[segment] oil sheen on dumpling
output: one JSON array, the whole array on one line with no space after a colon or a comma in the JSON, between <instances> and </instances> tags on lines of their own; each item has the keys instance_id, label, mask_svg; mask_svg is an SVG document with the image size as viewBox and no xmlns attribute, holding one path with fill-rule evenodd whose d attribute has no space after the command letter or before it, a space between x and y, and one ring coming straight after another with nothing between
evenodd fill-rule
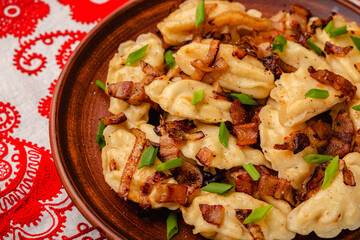
<instances>
[{"instance_id":1,"label":"oil sheen on dumpling","mask_svg":"<svg viewBox=\"0 0 360 240\"><path fill-rule=\"evenodd\" d=\"M177 116L209 123L213 123L231 121L229 111L231 104L231 102L219 99L214 99L212 91L215 89L210 85L201 82L188 79L185 79L174 83L166 80L155 80L149 85L145 87L145 91L152 101L158 103L162 109L171 114ZM204 96L202 101L194 106L192 103L193 93L204 89Z\"/></svg>"},{"instance_id":2,"label":"oil sheen on dumpling","mask_svg":"<svg viewBox=\"0 0 360 240\"><path fill-rule=\"evenodd\" d=\"M254 98L260 99L268 97L270 92L274 86L274 76L270 71L266 71L264 66L255 58L251 56L247 56L240 60L232 55L233 49L233 45L224 44L220 44L220 48L217 57L218 58L222 57L228 64L229 68L219 71L214 71L211 73L214 79L218 81L222 87L238 92L250 95ZM190 75L196 70L190 63L196 59L205 59L209 49L210 44L205 42L203 43L190 43L180 48L174 57L178 65L186 74Z\"/></svg>"},{"instance_id":3,"label":"oil sheen on dumpling","mask_svg":"<svg viewBox=\"0 0 360 240\"><path fill-rule=\"evenodd\" d=\"M181 208L184 220L188 224L194 226L193 233L195 234L199 233L205 237L210 239L233 240L252 240L253 238L248 230L240 222L235 215L235 209L253 209L266 206L268 204L262 201L256 199L249 195L238 192L233 192L226 195L220 195L212 193L203 193L199 196L195 197L191 205L187 208L183 207ZM274 206L265 217L257 223L261 228L264 235L265 239L270 240L274 239L283 240L281 239L288 240L295 237L295 233L288 231L286 227L286 214L285 214ZM225 209L225 214L223 223L218 226L207 222L203 219L199 204L218 205L222 205ZM283 211L289 211L287 208Z\"/></svg>"},{"instance_id":4,"label":"oil sheen on dumpling","mask_svg":"<svg viewBox=\"0 0 360 240\"><path fill-rule=\"evenodd\" d=\"M246 164L251 163L255 165L264 165L269 166L269 163L265 159L261 151L247 146L243 147L239 147L236 143L236 138L231 135L229 137L228 147L226 148L220 143L218 138L219 132L219 127L217 126L197 123L196 131L202 131L205 135L205 137L199 140L195 141L188 141L183 143L181 147L181 151L185 157L190 158L196 160L196 155L202 147L206 147L214 153L215 157L210 163L207 167L214 167L220 169L229 169L238 166L242 166ZM198 161L196 162L200 165L203 165Z\"/></svg>"},{"instance_id":5,"label":"oil sheen on dumpling","mask_svg":"<svg viewBox=\"0 0 360 240\"><path fill-rule=\"evenodd\" d=\"M191 1L186 1L180 5L178 9L173 12L161 22L157 26L163 36L166 43L172 45L178 45L181 43L192 39L195 28L196 16L196 9L200 2L199 0L189 0ZM231 10L240 11L244 11L245 7L241 3L237 2L219 1L205 1L205 5L217 4L216 8L209 13L209 20L222 13Z\"/></svg>"},{"instance_id":6,"label":"oil sheen on dumpling","mask_svg":"<svg viewBox=\"0 0 360 240\"><path fill-rule=\"evenodd\" d=\"M312 78L308 72L307 67L302 67L293 73L286 73L282 74L280 79L275 82L276 86L269 95L280 104L280 123L286 127L290 127L300 123L303 123L315 116L330 109L330 108L336 104L344 101L345 99L340 91L336 90L330 85L323 84ZM311 89L318 89L327 90L329 94L329 97L325 99L318 99L305 97L305 94Z\"/></svg>"},{"instance_id":7,"label":"oil sheen on dumpling","mask_svg":"<svg viewBox=\"0 0 360 240\"><path fill-rule=\"evenodd\" d=\"M344 184L342 171L339 171L330 184L325 190L321 190L309 199L302 203L297 207L291 211L287 218L287 225L288 229L303 235L306 235L313 231L320 237L325 238L331 238L337 236L343 229L356 230L360 225L360 153L350 153L343 158L343 159L354 175L356 183L356 186L348 186Z\"/></svg>"}]
</instances>

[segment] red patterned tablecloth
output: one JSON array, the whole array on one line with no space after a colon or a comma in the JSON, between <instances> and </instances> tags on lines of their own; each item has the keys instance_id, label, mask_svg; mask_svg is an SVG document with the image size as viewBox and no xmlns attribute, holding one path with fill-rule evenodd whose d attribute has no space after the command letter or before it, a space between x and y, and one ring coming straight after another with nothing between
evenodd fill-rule
<instances>
[{"instance_id":1,"label":"red patterned tablecloth","mask_svg":"<svg viewBox=\"0 0 360 240\"><path fill-rule=\"evenodd\" d=\"M72 52L81 39L102 19L122 4L128 0L0 0L0 147L0 239L60 239L64 240L77 239L104 239L97 230L88 223L72 203L61 184L56 171L49 148L48 123L50 103L58 75ZM356 4L360 5L360 0L350 0Z\"/></svg>"}]
</instances>

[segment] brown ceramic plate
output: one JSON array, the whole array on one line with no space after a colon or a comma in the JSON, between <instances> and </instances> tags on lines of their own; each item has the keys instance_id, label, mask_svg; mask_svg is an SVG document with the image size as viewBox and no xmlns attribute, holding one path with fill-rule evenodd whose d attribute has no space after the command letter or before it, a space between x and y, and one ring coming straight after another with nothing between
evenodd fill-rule
<instances>
[{"instance_id":1,"label":"brown ceramic plate","mask_svg":"<svg viewBox=\"0 0 360 240\"><path fill-rule=\"evenodd\" d=\"M116 51L120 43L130 39L135 39L139 34L156 31L156 24L178 7L180 0L158 0L154 1L144 0L137 0L128 3L114 12L94 28L80 44L67 63L60 76L55 91L51 107L50 124L50 134L51 148L57 169L64 186L73 201L83 215L106 236L110 239L166 239L166 226L165 222L168 212L164 210L151 211L145 215L136 204L124 201L117 196L103 180L100 151L95 141L99 119L110 114L107 110L109 101L105 94L93 82L98 79L105 83L107 74L108 64ZM355 20L360 23L359 9L349 3L327 0L243 0L244 5L248 8L254 8L263 12L264 16L270 16L280 10L289 8L292 4L297 3L306 7L316 16L327 17L332 11L336 11L351 20ZM179 233L174 239L204 239L200 236L192 234L191 227L180 220ZM336 239L360 239L360 231L343 231ZM317 239L315 234L304 237L297 236L297 239Z\"/></svg>"}]
</instances>

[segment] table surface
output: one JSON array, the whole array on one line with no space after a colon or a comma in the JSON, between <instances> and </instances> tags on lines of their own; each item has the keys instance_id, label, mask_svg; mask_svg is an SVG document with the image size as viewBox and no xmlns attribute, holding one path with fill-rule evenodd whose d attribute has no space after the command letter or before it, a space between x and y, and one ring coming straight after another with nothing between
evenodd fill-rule
<instances>
[{"instance_id":1,"label":"table surface","mask_svg":"<svg viewBox=\"0 0 360 240\"><path fill-rule=\"evenodd\" d=\"M5 0L0 2L0 50L1 54L0 63L0 115L0 239L60 239L64 240L79 239L87 240L94 239L105 239L79 212L70 200L59 179L51 156L49 140L49 110L54 88L60 72L70 55L81 40L100 20L129 0ZM360 0L350 0L354 3L360 6Z\"/></svg>"}]
</instances>

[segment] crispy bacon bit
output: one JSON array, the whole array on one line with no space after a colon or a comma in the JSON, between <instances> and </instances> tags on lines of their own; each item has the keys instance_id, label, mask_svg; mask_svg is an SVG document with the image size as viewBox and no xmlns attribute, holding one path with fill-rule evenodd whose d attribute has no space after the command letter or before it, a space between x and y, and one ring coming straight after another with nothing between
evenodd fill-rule
<instances>
[{"instance_id":1,"label":"crispy bacon bit","mask_svg":"<svg viewBox=\"0 0 360 240\"><path fill-rule=\"evenodd\" d=\"M265 240L265 238L259 225L255 223L250 223L252 224L247 224L245 225L249 231L252 236L254 240ZM242 223L243 223L245 219L249 216L252 211L253 210L247 209L235 209L235 215L238 220Z\"/></svg>"},{"instance_id":2,"label":"crispy bacon bit","mask_svg":"<svg viewBox=\"0 0 360 240\"><path fill-rule=\"evenodd\" d=\"M360 152L360 129L358 129L355 134L355 141L352 151L355 152Z\"/></svg>"},{"instance_id":3,"label":"crispy bacon bit","mask_svg":"<svg viewBox=\"0 0 360 240\"><path fill-rule=\"evenodd\" d=\"M290 15L289 22L290 20L290 26L294 29L302 33L304 33L306 32L308 19L310 16L310 11L303 7L295 4L291 6L289 11Z\"/></svg>"},{"instance_id":4,"label":"crispy bacon bit","mask_svg":"<svg viewBox=\"0 0 360 240\"><path fill-rule=\"evenodd\" d=\"M119 113L119 114L111 116L106 117L102 119L103 122L105 126L119 124L126 121L127 119L126 115L122 112Z\"/></svg>"},{"instance_id":5,"label":"crispy bacon bit","mask_svg":"<svg viewBox=\"0 0 360 240\"><path fill-rule=\"evenodd\" d=\"M262 175L259 181L258 182L258 191L260 196L270 196L275 198L276 199L283 199L290 203L291 205L295 206L294 197L294 191L291 185L290 181L289 181L285 179L270 175Z\"/></svg>"},{"instance_id":6,"label":"crispy bacon bit","mask_svg":"<svg viewBox=\"0 0 360 240\"><path fill-rule=\"evenodd\" d=\"M233 130L236 135L238 139L237 145L240 146L244 146L251 145L256 143L258 138L258 127L256 123L249 123L247 124L237 125L233 127Z\"/></svg>"},{"instance_id":7,"label":"crispy bacon bit","mask_svg":"<svg viewBox=\"0 0 360 240\"><path fill-rule=\"evenodd\" d=\"M344 57L354 48L351 46L343 47L335 46L337 45L330 43L328 40L325 44L324 50L327 54L331 54L334 55L338 57Z\"/></svg>"},{"instance_id":8,"label":"crispy bacon bit","mask_svg":"<svg viewBox=\"0 0 360 240\"><path fill-rule=\"evenodd\" d=\"M171 177L170 175L164 173L164 172L157 171L152 174L153 175L148 176L145 182L140 188L141 192L145 195L149 195L156 184Z\"/></svg>"},{"instance_id":9,"label":"crispy bacon bit","mask_svg":"<svg viewBox=\"0 0 360 240\"><path fill-rule=\"evenodd\" d=\"M109 164L109 167L110 171L117 170L117 165L115 160L113 159L112 159Z\"/></svg>"},{"instance_id":10,"label":"crispy bacon bit","mask_svg":"<svg viewBox=\"0 0 360 240\"><path fill-rule=\"evenodd\" d=\"M184 160L183 161L183 165L180 167L176 168L176 179L178 183L187 186L187 196L189 196L202 186L203 182L203 176L201 172L198 167L191 164Z\"/></svg>"},{"instance_id":11,"label":"crispy bacon bit","mask_svg":"<svg viewBox=\"0 0 360 240\"><path fill-rule=\"evenodd\" d=\"M186 202L187 196L187 186L173 183L161 183L161 184L157 186L157 193L155 196L155 201L159 203L175 202L183 206Z\"/></svg>"},{"instance_id":12,"label":"crispy bacon bit","mask_svg":"<svg viewBox=\"0 0 360 240\"><path fill-rule=\"evenodd\" d=\"M181 145L181 141L172 138L167 134L160 137L160 144L159 155L162 161L169 161L178 158Z\"/></svg>"},{"instance_id":13,"label":"crispy bacon bit","mask_svg":"<svg viewBox=\"0 0 360 240\"><path fill-rule=\"evenodd\" d=\"M202 214L203 219L207 222L211 224L217 225L221 225L224 219L225 213L225 208L221 205L213 205L203 204L199 204L199 207Z\"/></svg>"},{"instance_id":14,"label":"crispy bacon bit","mask_svg":"<svg viewBox=\"0 0 360 240\"><path fill-rule=\"evenodd\" d=\"M323 182L326 167L328 166L329 162L325 163L324 163L317 166L311 176L309 176L307 180L305 180L301 190L301 192L298 196L300 201L304 201L310 198L320 190Z\"/></svg>"},{"instance_id":15,"label":"crispy bacon bit","mask_svg":"<svg viewBox=\"0 0 360 240\"><path fill-rule=\"evenodd\" d=\"M341 76L334 73L325 69L323 70L316 70L311 65L308 69L308 73L309 72L311 77L324 84L327 84L333 86L336 90L340 90L345 96L346 100L344 101L347 103L351 102L354 97L356 93L357 87L353 85L350 81Z\"/></svg>"},{"instance_id":16,"label":"crispy bacon bit","mask_svg":"<svg viewBox=\"0 0 360 240\"><path fill-rule=\"evenodd\" d=\"M129 81L125 81L119 82L115 84L109 84L107 87L109 96L110 96L127 101L129 104L134 105L139 105L143 103L144 102L150 102L150 101L149 97L145 94L144 86L146 86L145 82L148 82L149 78L145 77L146 79L141 82L133 83L135 82ZM153 80L153 77L150 78Z\"/></svg>"},{"instance_id":17,"label":"crispy bacon bit","mask_svg":"<svg viewBox=\"0 0 360 240\"><path fill-rule=\"evenodd\" d=\"M155 133L159 135L160 136L166 133L168 133L170 137L176 139L176 140L187 141L193 141L198 140L204 137L205 137L204 133L200 131L195 131L196 125L190 120L177 120L175 121L170 121L166 122L163 124L154 128Z\"/></svg>"},{"instance_id":18,"label":"crispy bacon bit","mask_svg":"<svg viewBox=\"0 0 360 240\"><path fill-rule=\"evenodd\" d=\"M229 112L230 112L230 116L234 125L238 125L247 123L249 120L249 116L247 112L242 106L241 102L237 99L236 100L232 102Z\"/></svg>"},{"instance_id":19,"label":"crispy bacon bit","mask_svg":"<svg viewBox=\"0 0 360 240\"><path fill-rule=\"evenodd\" d=\"M212 161L213 161L216 156L210 149L206 147L202 147L198 152L195 157L201 164L205 166L209 166Z\"/></svg>"},{"instance_id":20,"label":"crispy bacon bit","mask_svg":"<svg viewBox=\"0 0 360 240\"><path fill-rule=\"evenodd\" d=\"M356 63L355 65L354 63L354 67L360 72L360 63Z\"/></svg>"},{"instance_id":21,"label":"crispy bacon bit","mask_svg":"<svg viewBox=\"0 0 360 240\"><path fill-rule=\"evenodd\" d=\"M236 183L236 184L235 188L237 192L243 192L247 194L252 195L252 194L255 189L256 188L255 183L248 173L247 173L245 169L241 168L239 169L231 172L230 176L235 179Z\"/></svg>"},{"instance_id":22,"label":"crispy bacon bit","mask_svg":"<svg viewBox=\"0 0 360 240\"><path fill-rule=\"evenodd\" d=\"M253 209L235 209L235 215L238 220L242 223L243 223L246 218L251 214L252 210Z\"/></svg>"},{"instance_id":23,"label":"crispy bacon bit","mask_svg":"<svg viewBox=\"0 0 360 240\"><path fill-rule=\"evenodd\" d=\"M241 60L247 55L247 51L243 48L241 48L238 46L234 45L233 47L233 51L232 56L236 57L240 60Z\"/></svg>"},{"instance_id":24,"label":"crispy bacon bit","mask_svg":"<svg viewBox=\"0 0 360 240\"><path fill-rule=\"evenodd\" d=\"M259 115L260 112L263 106L258 106L260 107L257 107L254 113L254 114L251 119L251 123L254 123L258 125L256 126L259 126L261 122Z\"/></svg>"},{"instance_id":25,"label":"crispy bacon bit","mask_svg":"<svg viewBox=\"0 0 360 240\"><path fill-rule=\"evenodd\" d=\"M165 71L163 66L154 67L150 65L151 64L145 62L141 60L140 61L141 67L143 72L147 75L150 75L155 77L159 77L165 74Z\"/></svg>"},{"instance_id":26,"label":"crispy bacon bit","mask_svg":"<svg viewBox=\"0 0 360 240\"><path fill-rule=\"evenodd\" d=\"M121 178L118 195L126 200L127 200L129 194L131 181L134 173L136 171L136 167L137 167L144 149L146 142L146 134L140 130L138 129L132 128L131 131L134 134L136 138L134 146L130 155L127 161L121 177Z\"/></svg>"},{"instance_id":27,"label":"crispy bacon bit","mask_svg":"<svg viewBox=\"0 0 360 240\"><path fill-rule=\"evenodd\" d=\"M265 65L266 70L270 70L273 74L275 78L275 80L279 79L282 73L282 71L279 65L280 61L280 57L276 54L272 54L272 55L265 57L262 59L263 63L264 67Z\"/></svg>"},{"instance_id":28,"label":"crispy bacon bit","mask_svg":"<svg viewBox=\"0 0 360 240\"><path fill-rule=\"evenodd\" d=\"M349 169L348 168L345 161L343 160L341 160L341 164L343 167L343 180L344 184L348 185L349 186L356 186L356 184L354 176L351 170Z\"/></svg>"}]
</instances>

